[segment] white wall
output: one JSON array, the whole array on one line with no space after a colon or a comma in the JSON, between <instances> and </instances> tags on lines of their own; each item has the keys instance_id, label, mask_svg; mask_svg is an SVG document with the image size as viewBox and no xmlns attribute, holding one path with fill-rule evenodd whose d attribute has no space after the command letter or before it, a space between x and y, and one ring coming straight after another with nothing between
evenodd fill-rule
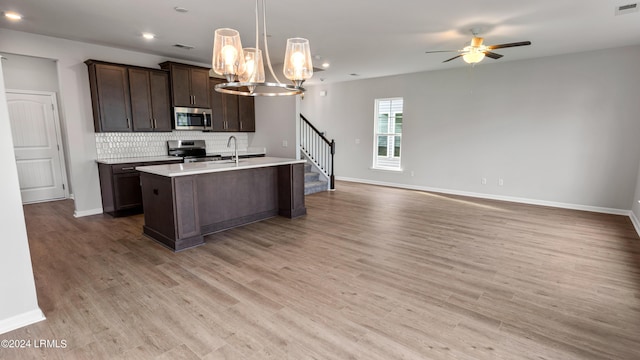
<instances>
[{"instance_id":1,"label":"white wall","mask_svg":"<svg viewBox=\"0 0 640 360\"><path fill-rule=\"evenodd\" d=\"M0 52L5 53L38 57L56 60L60 92L61 114L64 119L64 131L67 135L68 169L75 199L76 215L80 216L102 212L102 210L96 161L96 151L87 66L83 62L88 59L95 59L119 63L158 68L158 64L167 60L181 61L180 60L131 51L20 32L0 28Z\"/></svg>"},{"instance_id":2,"label":"white wall","mask_svg":"<svg viewBox=\"0 0 640 360\"><path fill-rule=\"evenodd\" d=\"M640 169L637 176L637 181L636 185L635 194L633 200L633 202L631 218L638 233L640 236Z\"/></svg>"},{"instance_id":3,"label":"white wall","mask_svg":"<svg viewBox=\"0 0 640 360\"><path fill-rule=\"evenodd\" d=\"M304 115L337 142L336 176L373 182L382 182L501 198L508 198L575 207L603 208L597 210L630 210L636 186L640 159L640 120L640 74L637 70L640 46L503 63L489 59L477 66L309 87L301 108ZM405 106L402 152L402 174L370 170L372 162L374 98L403 97ZM320 90L328 91L326 97L319 97ZM488 179L487 185L480 184L482 176ZM498 178L504 178L504 186L498 186Z\"/></svg>"},{"instance_id":4,"label":"white wall","mask_svg":"<svg viewBox=\"0 0 640 360\"><path fill-rule=\"evenodd\" d=\"M51 59L33 57L4 53L0 53L7 60L3 60L3 67L5 75L5 85L6 89L12 89L57 92L59 91L59 86L57 76L57 69L56 62Z\"/></svg>"},{"instance_id":5,"label":"white wall","mask_svg":"<svg viewBox=\"0 0 640 360\"><path fill-rule=\"evenodd\" d=\"M256 121L256 131L249 139L251 147L260 147L266 148L266 152L268 156L272 156L290 158L298 158L299 154L297 150L296 138L297 132L297 109L299 98L298 96L264 97L255 97ZM282 145L284 140L286 143L286 147Z\"/></svg>"},{"instance_id":6,"label":"white wall","mask_svg":"<svg viewBox=\"0 0 640 360\"><path fill-rule=\"evenodd\" d=\"M2 201L0 208L0 227L2 231L0 238L0 295L0 334L44 319L44 316L38 306L28 243L27 235L19 188L17 168L15 162L5 90L3 72L0 65L0 166L3 170L3 174L0 178L0 197Z\"/></svg>"}]
</instances>

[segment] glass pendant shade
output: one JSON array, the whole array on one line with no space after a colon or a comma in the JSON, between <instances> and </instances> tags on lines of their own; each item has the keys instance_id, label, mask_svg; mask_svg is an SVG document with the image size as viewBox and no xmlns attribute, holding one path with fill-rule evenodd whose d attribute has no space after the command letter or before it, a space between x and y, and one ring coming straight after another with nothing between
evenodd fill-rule
<instances>
[{"instance_id":1,"label":"glass pendant shade","mask_svg":"<svg viewBox=\"0 0 640 360\"><path fill-rule=\"evenodd\" d=\"M236 81L238 76L245 72L245 58L243 52L240 36L237 30L226 28L222 28L215 30L212 64L213 69L216 74L225 76L229 82Z\"/></svg>"},{"instance_id":2,"label":"glass pendant shade","mask_svg":"<svg viewBox=\"0 0 640 360\"><path fill-rule=\"evenodd\" d=\"M313 65L312 65L310 48L308 40L303 38L292 38L287 40L285 59L283 70L284 75L287 79L292 80L298 87L306 80L312 77L313 73Z\"/></svg>"},{"instance_id":3,"label":"glass pendant shade","mask_svg":"<svg viewBox=\"0 0 640 360\"><path fill-rule=\"evenodd\" d=\"M262 51L260 49L252 48L245 48L243 50L245 62L245 71L241 74L239 78L241 82L261 83L265 81L265 75L262 55Z\"/></svg>"}]
</instances>

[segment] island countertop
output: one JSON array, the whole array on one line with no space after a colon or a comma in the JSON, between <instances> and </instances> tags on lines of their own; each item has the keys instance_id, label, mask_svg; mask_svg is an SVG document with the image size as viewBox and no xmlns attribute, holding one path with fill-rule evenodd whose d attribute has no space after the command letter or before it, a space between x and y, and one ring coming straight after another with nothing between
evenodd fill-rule
<instances>
[{"instance_id":1,"label":"island countertop","mask_svg":"<svg viewBox=\"0 0 640 360\"><path fill-rule=\"evenodd\" d=\"M171 177L191 175L238 170L294 164L307 162L304 160L300 160L287 158L271 157L257 157L251 158L240 159L237 166L235 161L229 160L172 164L144 166L135 167L138 171L167 177Z\"/></svg>"}]
</instances>

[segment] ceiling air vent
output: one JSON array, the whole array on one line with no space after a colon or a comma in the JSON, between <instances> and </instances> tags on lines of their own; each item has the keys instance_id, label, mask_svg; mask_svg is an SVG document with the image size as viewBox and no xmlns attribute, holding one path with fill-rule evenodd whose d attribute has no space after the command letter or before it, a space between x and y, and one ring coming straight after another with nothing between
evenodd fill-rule
<instances>
[{"instance_id":1,"label":"ceiling air vent","mask_svg":"<svg viewBox=\"0 0 640 360\"><path fill-rule=\"evenodd\" d=\"M629 4L616 6L615 11L615 16L638 12L638 3L633 3Z\"/></svg>"},{"instance_id":2,"label":"ceiling air vent","mask_svg":"<svg viewBox=\"0 0 640 360\"><path fill-rule=\"evenodd\" d=\"M182 44L175 44L172 46L179 48L189 50L194 49L194 46Z\"/></svg>"}]
</instances>

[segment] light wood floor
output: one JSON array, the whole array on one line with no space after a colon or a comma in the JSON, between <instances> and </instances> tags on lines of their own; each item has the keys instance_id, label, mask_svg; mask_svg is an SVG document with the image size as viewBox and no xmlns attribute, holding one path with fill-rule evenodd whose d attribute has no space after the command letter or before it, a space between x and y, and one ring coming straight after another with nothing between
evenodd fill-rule
<instances>
[{"instance_id":1,"label":"light wood floor","mask_svg":"<svg viewBox=\"0 0 640 360\"><path fill-rule=\"evenodd\" d=\"M206 245L175 254L141 235L142 216L115 219L104 215L74 219L72 202L68 201L24 206L39 302L48 320L2 335L0 339L66 340L66 349L0 349L0 359L115 359L370 359L640 359L640 241L629 219L625 217L442 195L340 182L336 192L307 196L308 216L294 220L276 218L207 237Z\"/></svg>"}]
</instances>

